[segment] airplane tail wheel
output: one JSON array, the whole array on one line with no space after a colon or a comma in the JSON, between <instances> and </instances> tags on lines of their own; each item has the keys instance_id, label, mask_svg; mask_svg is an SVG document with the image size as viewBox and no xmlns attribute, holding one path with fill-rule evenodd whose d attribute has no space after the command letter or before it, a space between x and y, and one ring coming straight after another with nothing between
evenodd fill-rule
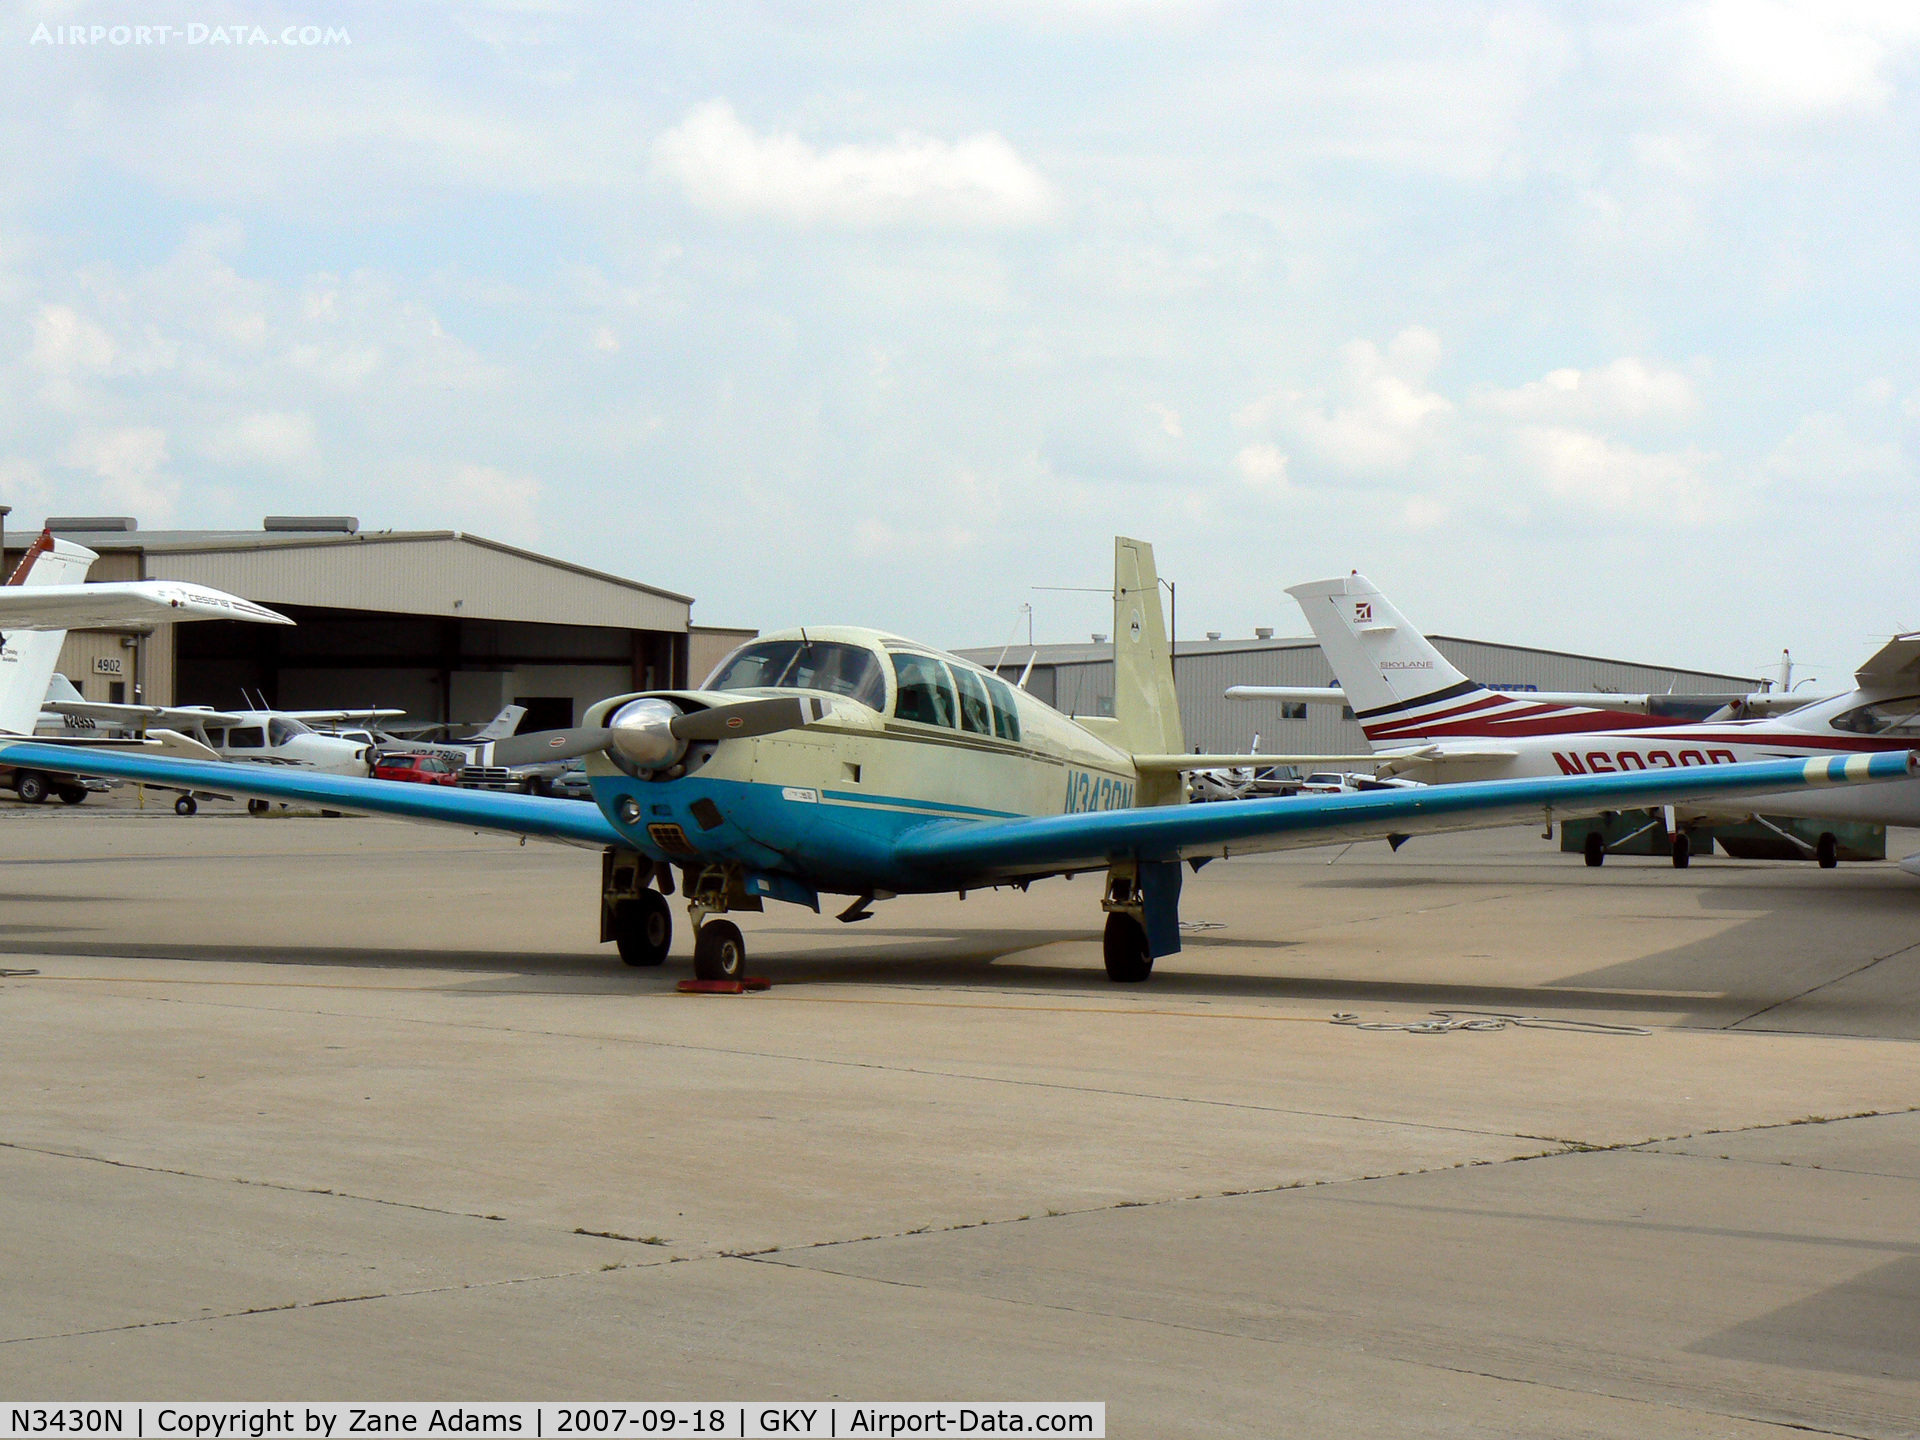
<instances>
[{"instance_id":1,"label":"airplane tail wheel","mask_svg":"<svg viewBox=\"0 0 1920 1440\"><path fill-rule=\"evenodd\" d=\"M1105 966L1110 981L1118 983L1136 983L1146 981L1150 976L1153 965L1145 930L1139 921L1121 911L1109 912L1103 942Z\"/></svg>"},{"instance_id":2,"label":"airplane tail wheel","mask_svg":"<svg viewBox=\"0 0 1920 1440\"><path fill-rule=\"evenodd\" d=\"M191 816L197 813L197 803L194 797L190 795L181 795L175 800L174 807L176 814L183 816Z\"/></svg>"},{"instance_id":3,"label":"airplane tail wheel","mask_svg":"<svg viewBox=\"0 0 1920 1440\"><path fill-rule=\"evenodd\" d=\"M1837 844L1836 836L1829 832L1819 836L1816 847L1816 856L1819 867L1825 869L1835 869L1838 863Z\"/></svg>"},{"instance_id":4,"label":"airplane tail wheel","mask_svg":"<svg viewBox=\"0 0 1920 1440\"><path fill-rule=\"evenodd\" d=\"M250 815L259 815L266 814L270 808L270 804L267 800L254 798L247 801L247 810Z\"/></svg>"},{"instance_id":5,"label":"airplane tail wheel","mask_svg":"<svg viewBox=\"0 0 1920 1440\"><path fill-rule=\"evenodd\" d=\"M1597 830L1588 834L1584 843L1584 852L1585 864L1592 868L1601 867L1605 858L1605 848L1603 838Z\"/></svg>"},{"instance_id":6,"label":"airplane tail wheel","mask_svg":"<svg viewBox=\"0 0 1920 1440\"><path fill-rule=\"evenodd\" d=\"M1671 860L1674 868L1687 868L1690 863L1690 840L1686 832L1676 832L1672 838L1671 847Z\"/></svg>"},{"instance_id":7,"label":"airplane tail wheel","mask_svg":"<svg viewBox=\"0 0 1920 1440\"><path fill-rule=\"evenodd\" d=\"M711 918L699 927L696 937L694 959L695 978L702 980L739 980L745 976L745 944L739 928L731 922Z\"/></svg>"},{"instance_id":8,"label":"airplane tail wheel","mask_svg":"<svg viewBox=\"0 0 1920 1440\"><path fill-rule=\"evenodd\" d=\"M648 889L635 898L618 901L613 914L613 929L620 956L625 964L635 967L659 966L666 960L671 944L673 927L670 909L663 896Z\"/></svg>"}]
</instances>

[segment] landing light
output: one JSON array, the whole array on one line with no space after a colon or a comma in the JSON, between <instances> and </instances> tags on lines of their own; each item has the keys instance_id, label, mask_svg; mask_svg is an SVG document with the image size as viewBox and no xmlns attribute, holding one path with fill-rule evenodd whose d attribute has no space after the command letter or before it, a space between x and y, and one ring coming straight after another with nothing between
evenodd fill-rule
<instances>
[{"instance_id":1,"label":"landing light","mask_svg":"<svg viewBox=\"0 0 1920 1440\"><path fill-rule=\"evenodd\" d=\"M622 796L616 807L618 818L622 823L630 826L638 824L641 818L641 806L632 796Z\"/></svg>"}]
</instances>

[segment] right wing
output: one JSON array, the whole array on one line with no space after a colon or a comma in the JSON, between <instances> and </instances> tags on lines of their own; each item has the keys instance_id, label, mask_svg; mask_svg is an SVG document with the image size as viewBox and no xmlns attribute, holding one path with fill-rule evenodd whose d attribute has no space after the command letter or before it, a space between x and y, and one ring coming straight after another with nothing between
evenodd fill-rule
<instances>
[{"instance_id":1,"label":"right wing","mask_svg":"<svg viewBox=\"0 0 1920 1440\"><path fill-rule=\"evenodd\" d=\"M312 770L239 763L203 763L120 753L103 753L81 746L68 749L35 740L0 744L0 765L23 766L128 780L177 789L288 801L522 835L596 847L625 843L595 805L570 800L316 773Z\"/></svg>"}]
</instances>

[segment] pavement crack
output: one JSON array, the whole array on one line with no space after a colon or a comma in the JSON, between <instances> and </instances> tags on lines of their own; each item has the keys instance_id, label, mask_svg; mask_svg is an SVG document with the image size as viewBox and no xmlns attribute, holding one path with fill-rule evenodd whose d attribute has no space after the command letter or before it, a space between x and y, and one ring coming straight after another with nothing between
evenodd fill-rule
<instances>
[{"instance_id":1,"label":"pavement crack","mask_svg":"<svg viewBox=\"0 0 1920 1440\"><path fill-rule=\"evenodd\" d=\"M1808 997L1821 990L1855 977L1886 961L1920 949L1920 942L1915 942L1875 957L1840 975L1832 977L1795 994L1784 997L1750 1014L1718 1028L1733 1030L1784 1006Z\"/></svg>"},{"instance_id":2,"label":"pavement crack","mask_svg":"<svg viewBox=\"0 0 1920 1440\"><path fill-rule=\"evenodd\" d=\"M138 1172L169 1175L220 1184L233 1184L294 1194L323 1196L450 1217L498 1222L504 1219L501 1215L461 1211L331 1189L233 1176L214 1175L190 1170L115 1159L108 1157L0 1139L0 1148L85 1162L97 1163Z\"/></svg>"}]
</instances>

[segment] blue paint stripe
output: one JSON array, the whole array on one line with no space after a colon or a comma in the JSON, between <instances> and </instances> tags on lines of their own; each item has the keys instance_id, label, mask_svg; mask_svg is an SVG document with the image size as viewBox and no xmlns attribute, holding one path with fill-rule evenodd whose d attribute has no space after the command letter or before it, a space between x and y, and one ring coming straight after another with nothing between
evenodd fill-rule
<instances>
[{"instance_id":1,"label":"blue paint stripe","mask_svg":"<svg viewBox=\"0 0 1920 1440\"><path fill-rule=\"evenodd\" d=\"M998 819L1026 819L1019 813L933 801L888 796L866 795L826 790L821 790L822 799L886 808L928 810Z\"/></svg>"}]
</instances>

